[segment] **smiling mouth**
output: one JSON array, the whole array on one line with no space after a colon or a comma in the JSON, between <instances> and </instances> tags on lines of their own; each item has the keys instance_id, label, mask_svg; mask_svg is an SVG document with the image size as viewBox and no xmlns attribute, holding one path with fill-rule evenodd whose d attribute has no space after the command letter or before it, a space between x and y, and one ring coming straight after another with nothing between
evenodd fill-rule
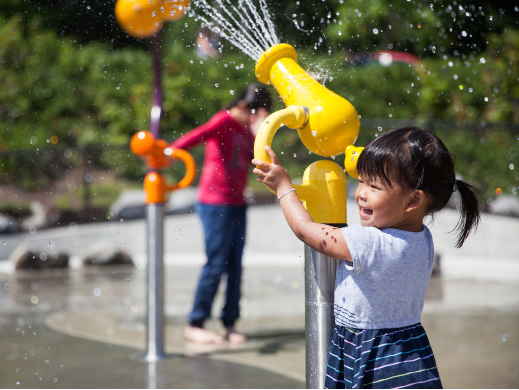
<instances>
[{"instance_id":1,"label":"smiling mouth","mask_svg":"<svg viewBox=\"0 0 519 390\"><path fill-rule=\"evenodd\" d=\"M361 207L360 208L361 212L366 215L371 215L373 214L373 210L367 208Z\"/></svg>"}]
</instances>

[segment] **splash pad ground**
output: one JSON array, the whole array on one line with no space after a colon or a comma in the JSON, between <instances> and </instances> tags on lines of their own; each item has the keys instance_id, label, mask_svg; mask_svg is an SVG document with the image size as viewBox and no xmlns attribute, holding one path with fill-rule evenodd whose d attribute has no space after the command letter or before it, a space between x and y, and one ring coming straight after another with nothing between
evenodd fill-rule
<instances>
[{"instance_id":1,"label":"splash pad ground","mask_svg":"<svg viewBox=\"0 0 519 390\"><path fill-rule=\"evenodd\" d=\"M101 236L124 243L134 257L137 267L71 268L59 271L13 272L6 261L0 261L0 338L7 341L0 344L0 354L5 359L0 368L0 387L10 388L303 388L305 384L304 300L302 246L289 231L277 204L249 208L249 234L244 261L244 270L242 318L237 327L249 337L249 342L238 349L226 344L216 347L194 345L184 340L182 333L200 267L203 261L202 240L199 219L193 215L167 217L166 222L166 351L178 357L152 365L135 361L132 356L144 350L145 270L140 262L144 252L144 223L140 221L95 224L79 226L70 234L68 229L51 229L35 234L1 236L6 245L0 245L0 258L5 259L18 242L31 240L39 246L51 239L77 256ZM448 388L519 388L519 374L516 369L519 358L519 262L516 238L519 233L519 219L484 214L480 231L460 250L450 249L446 232L450 216L445 212L438 216L432 228L437 251L442 253L441 276L432 279L422 319L434 349L444 386ZM223 301L220 290L215 306L215 316ZM356 212L349 208L350 223L356 223ZM38 296L38 304L30 303L33 296ZM261 242L273 243L267 250ZM216 328L217 322L211 320L210 327Z\"/></svg>"}]
</instances>

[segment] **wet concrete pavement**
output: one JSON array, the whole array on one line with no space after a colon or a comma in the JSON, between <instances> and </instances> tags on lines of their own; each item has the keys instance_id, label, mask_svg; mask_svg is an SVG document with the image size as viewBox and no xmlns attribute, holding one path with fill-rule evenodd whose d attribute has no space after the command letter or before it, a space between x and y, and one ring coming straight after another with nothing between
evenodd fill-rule
<instances>
[{"instance_id":1,"label":"wet concrete pavement","mask_svg":"<svg viewBox=\"0 0 519 390\"><path fill-rule=\"evenodd\" d=\"M108 343L98 342L57 332L47 327L42 313L28 313L21 315L13 315L1 316L5 320L17 325L0 327L0 338L5 341L0 349L6 361L0 366L0 387L5 388L239 388L303 388L300 382L260 368L210 358L203 356L174 356L158 363L142 363L133 358L140 350ZM19 325L23 321L26 325Z\"/></svg>"},{"instance_id":2,"label":"wet concrete pavement","mask_svg":"<svg viewBox=\"0 0 519 390\"><path fill-rule=\"evenodd\" d=\"M302 279L302 272L298 267L273 270L253 267L246 272L244 286L243 317L238 327L250 338L245 346L201 346L184 341L182 330L192 297L190 285L198 273L198 268L167 267L166 326L166 351L178 357L157 364L155 368L136 361L135 357L145 349L144 306L144 271L129 267L91 267L84 270L19 272L13 275L0 274L0 285L4 286L1 296L0 337L0 355L5 357L0 369L0 386L6 388L154 388L304 388L304 294L302 288L294 289L291 284ZM435 278L431 283L422 320L432 344L445 388L515 388L519 386L519 284ZM220 308L222 302L219 294L215 307ZM211 321L210 326L217 330L217 321Z\"/></svg>"},{"instance_id":3,"label":"wet concrete pavement","mask_svg":"<svg viewBox=\"0 0 519 390\"><path fill-rule=\"evenodd\" d=\"M4 262L0 262L0 354L3 360L0 370L0 388L301 388L305 386L304 297L302 247L288 236L276 209L263 208L248 220L255 226L266 222L276 239L269 238L264 231L249 231L249 235L272 243L269 251L261 251L258 244L250 243L245 254L241 310L242 318L237 327L250 339L244 346L201 346L187 342L182 335L203 256L199 251L166 251L165 348L174 358L154 364L142 363L135 358L145 349L144 305L145 299L145 267L142 253L133 251L137 266L99 267L81 267L77 259L69 269L15 272ZM422 319L434 350L444 386L448 388L519 388L519 253L504 240L499 254L482 252L485 243L477 242L475 249L468 248L460 255L446 248L441 263L442 275L431 280ZM189 216L166 221L171 233L180 230L188 237L196 233L196 218ZM58 232L39 232L34 239L59 241L65 234ZM73 238L81 237L81 245L86 247L87 235L76 226L75 235L67 238L74 247ZM132 222L128 231L118 227L118 233L139 236L139 224ZM505 219L506 235L519 224L519 220ZM222 305L222 291L219 291L212 315L217 316ZM24 238L2 236L7 246ZM219 322L213 319L208 325L216 330ZM107 225L100 224L96 230L99 235ZM443 249L440 237L437 251ZM190 241L179 237L173 240ZM143 245L134 242L127 246Z\"/></svg>"}]
</instances>

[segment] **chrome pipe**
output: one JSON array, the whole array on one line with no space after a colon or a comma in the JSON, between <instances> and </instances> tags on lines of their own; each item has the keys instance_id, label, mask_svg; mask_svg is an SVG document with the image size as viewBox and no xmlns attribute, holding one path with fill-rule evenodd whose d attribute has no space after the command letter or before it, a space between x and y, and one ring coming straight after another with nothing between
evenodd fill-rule
<instances>
[{"instance_id":1,"label":"chrome pipe","mask_svg":"<svg viewBox=\"0 0 519 390\"><path fill-rule=\"evenodd\" d=\"M148 257L147 270L147 316L146 320L147 330L147 349L144 360L149 361L157 361L165 358L164 347L164 271L163 254L164 218L163 204L149 204L147 207L147 253Z\"/></svg>"},{"instance_id":2,"label":"chrome pipe","mask_svg":"<svg viewBox=\"0 0 519 390\"><path fill-rule=\"evenodd\" d=\"M332 332L334 328L334 291L337 266L337 260L324 255L311 248L305 244L305 315L306 363L306 389L324 389L327 361L331 342Z\"/></svg>"}]
</instances>

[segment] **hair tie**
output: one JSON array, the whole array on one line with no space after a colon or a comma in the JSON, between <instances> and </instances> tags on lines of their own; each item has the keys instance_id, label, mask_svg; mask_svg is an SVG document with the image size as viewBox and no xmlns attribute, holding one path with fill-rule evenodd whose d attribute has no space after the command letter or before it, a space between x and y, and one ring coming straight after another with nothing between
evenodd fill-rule
<instances>
[{"instance_id":1,"label":"hair tie","mask_svg":"<svg viewBox=\"0 0 519 390\"><path fill-rule=\"evenodd\" d=\"M455 179L454 182L452 192L455 192L457 189L457 185L458 179Z\"/></svg>"}]
</instances>

